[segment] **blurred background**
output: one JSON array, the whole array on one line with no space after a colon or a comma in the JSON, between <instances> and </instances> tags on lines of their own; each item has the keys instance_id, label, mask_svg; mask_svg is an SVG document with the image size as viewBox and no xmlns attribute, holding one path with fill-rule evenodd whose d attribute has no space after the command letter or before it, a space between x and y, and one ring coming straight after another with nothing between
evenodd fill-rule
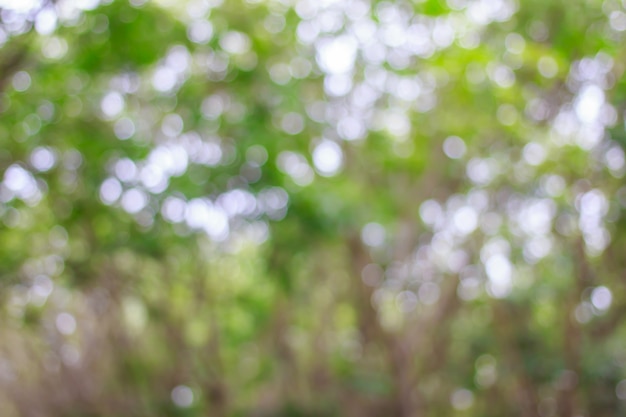
<instances>
[{"instance_id":1,"label":"blurred background","mask_svg":"<svg viewBox=\"0 0 626 417\"><path fill-rule=\"evenodd\" d=\"M228 416L336 416L600 417L626 414L626 294L626 245L625 128L626 8L618 0L188 0L0 0L0 413L3 417Z\"/></svg>"}]
</instances>

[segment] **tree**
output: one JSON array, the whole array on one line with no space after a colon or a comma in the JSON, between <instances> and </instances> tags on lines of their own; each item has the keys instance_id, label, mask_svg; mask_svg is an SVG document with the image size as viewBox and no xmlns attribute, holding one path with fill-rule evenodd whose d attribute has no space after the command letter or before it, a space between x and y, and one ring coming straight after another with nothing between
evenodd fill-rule
<instances>
[{"instance_id":1,"label":"tree","mask_svg":"<svg viewBox=\"0 0 626 417\"><path fill-rule=\"evenodd\" d=\"M479 416L616 415L624 408L623 296L624 197L623 42L626 14L619 2L450 1L259 1L68 1L0 2L0 179L0 306L0 413L9 416L216 415L435 416L454 413Z\"/></svg>"}]
</instances>

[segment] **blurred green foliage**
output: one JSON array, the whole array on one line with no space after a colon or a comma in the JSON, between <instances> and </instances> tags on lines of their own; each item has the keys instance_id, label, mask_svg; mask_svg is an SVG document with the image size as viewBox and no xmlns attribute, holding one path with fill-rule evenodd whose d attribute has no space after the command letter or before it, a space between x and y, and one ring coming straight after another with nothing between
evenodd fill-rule
<instances>
[{"instance_id":1,"label":"blurred green foliage","mask_svg":"<svg viewBox=\"0 0 626 417\"><path fill-rule=\"evenodd\" d=\"M626 11L618 1L427 0L423 1L241 0L47 0L26 2L3 0L0 11L0 416L414 416L615 416L626 411L626 351L623 345L625 220L624 39Z\"/></svg>"}]
</instances>

